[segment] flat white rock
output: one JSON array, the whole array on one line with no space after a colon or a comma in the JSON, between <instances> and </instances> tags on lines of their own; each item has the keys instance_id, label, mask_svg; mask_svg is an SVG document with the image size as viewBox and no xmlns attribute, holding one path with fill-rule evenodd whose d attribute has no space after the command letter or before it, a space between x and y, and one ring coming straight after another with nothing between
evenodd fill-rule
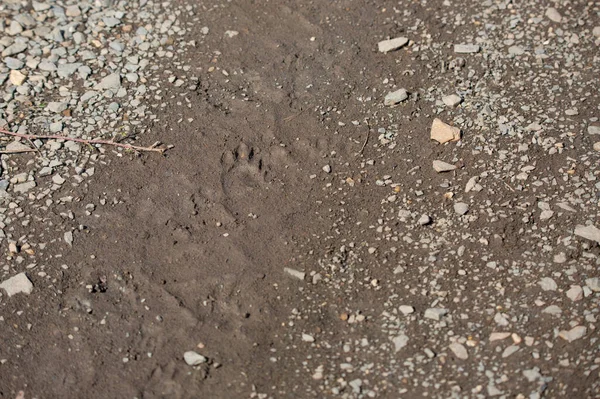
<instances>
[{"instance_id":1,"label":"flat white rock","mask_svg":"<svg viewBox=\"0 0 600 399\"><path fill-rule=\"evenodd\" d=\"M406 305L401 305L399 308L400 312L404 314L405 315L412 314L414 311L415 310L414 307Z\"/></svg>"},{"instance_id":2,"label":"flat white rock","mask_svg":"<svg viewBox=\"0 0 600 399\"><path fill-rule=\"evenodd\" d=\"M583 299L583 290L581 286L577 285L573 285L566 293L567 297L572 301L578 301L582 299Z\"/></svg>"},{"instance_id":3,"label":"flat white rock","mask_svg":"<svg viewBox=\"0 0 600 399\"><path fill-rule=\"evenodd\" d=\"M23 293L29 295L33 289L33 285L27 276L23 273L20 273L6 280L0 284L0 288L5 290L9 297L19 293Z\"/></svg>"},{"instance_id":4,"label":"flat white rock","mask_svg":"<svg viewBox=\"0 0 600 399\"><path fill-rule=\"evenodd\" d=\"M479 45L471 44L456 44L458 45L454 45L454 52L457 53L462 53L467 54L472 53L476 53L480 51L480 47Z\"/></svg>"},{"instance_id":5,"label":"flat white rock","mask_svg":"<svg viewBox=\"0 0 600 399\"><path fill-rule=\"evenodd\" d=\"M596 292L600 292L600 278L596 277L592 278L589 278L585 280L586 286L590 288L592 291Z\"/></svg>"},{"instance_id":6,"label":"flat white rock","mask_svg":"<svg viewBox=\"0 0 600 399\"><path fill-rule=\"evenodd\" d=\"M206 362L207 358L193 351L186 351L183 356L186 363L187 364L191 366L195 366Z\"/></svg>"},{"instance_id":7,"label":"flat white rock","mask_svg":"<svg viewBox=\"0 0 600 399\"><path fill-rule=\"evenodd\" d=\"M498 340L502 340L507 338L512 334L509 332L494 332L490 334L490 339L489 337L490 342L493 342Z\"/></svg>"},{"instance_id":8,"label":"flat white rock","mask_svg":"<svg viewBox=\"0 0 600 399\"><path fill-rule=\"evenodd\" d=\"M581 225L577 225L574 232L575 235L600 243L600 229L599 229L592 225L586 225L588 226Z\"/></svg>"},{"instance_id":9,"label":"flat white rock","mask_svg":"<svg viewBox=\"0 0 600 399\"><path fill-rule=\"evenodd\" d=\"M551 21L559 23L562 21L562 17L560 13L553 7L551 7L547 9L545 14Z\"/></svg>"},{"instance_id":10,"label":"flat white rock","mask_svg":"<svg viewBox=\"0 0 600 399\"><path fill-rule=\"evenodd\" d=\"M311 342L311 343L315 341L314 337L312 335L308 334L302 333L302 341L307 342Z\"/></svg>"},{"instance_id":11,"label":"flat white rock","mask_svg":"<svg viewBox=\"0 0 600 399\"><path fill-rule=\"evenodd\" d=\"M406 90L404 89L399 89L399 90L392 92L389 93L385 96L384 101L384 105L388 106L397 104L408 99L408 94Z\"/></svg>"},{"instance_id":12,"label":"flat white rock","mask_svg":"<svg viewBox=\"0 0 600 399\"><path fill-rule=\"evenodd\" d=\"M464 360L468 359L468 353L466 349L462 344L458 343L453 343L449 345L449 349L454 353L457 358Z\"/></svg>"},{"instance_id":13,"label":"flat white rock","mask_svg":"<svg viewBox=\"0 0 600 399\"><path fill-rule=\"evenodd\" d=\"M452 95L445 96L441 99L446 106L451 107L455 107L459 105L462 101L462 98L456 94L450 94Z\"/></svg>"},{"instance_id":14,"label":"flat white rock","mask_svg":"<svg viewBox=\"0 0 600 399\"><path fill-rule=\"evenodd\" d=\"M551 278L547 277L543 277L539 282L540 287L545 291L554 291L557 289L557 285L555 281Z\"/></svg>"},{"instance_id":15,"label":"flat white rock","mask_svg":"<svg viewBox=\"0 0 600 399\"><path fill-rule=\"evenodd\" d=\"M399 49L404 46L409 42L409 39L404 37L399 37L397 38L381 41L378 44L379 53L380 52L385 53Z\"/></svg>"},{"instance_id":16,"label":"flat white rock","mask_svg":"<svg viewBox=\"0 0 600 399\"><path fill-rule=\"evenodd\" d=\"M404 334L400 334L392 339L393 344L394 343L396 353L397 352L408 344L409 338Z\"/></svg>"},{"instance_id":17,"label":"flat white rock","mask_svg":"<svg viewBox=\"0 0 600 399\"><path fill-rule=\"evenodd\" d=\"M586 333L587 332L587 328L583 326L577 326L568 331L564 330L559 333L559 337L560 337L569 342L582 338Z\"/></svg>"},{"instance_id":18,"label":"flat white rock","mask_svg":"<svg viewBox=\"0 0 600 399\"><path fill-rule=\"evenodd\" d=\"M428 215L424 214L419 218L418 223L419 225L423 226L427 225L431 223L431 219Z\"/></svg>"},{"instance_id":19,"label":"flat white rock","mask_svg":"<svg viewBox=\"0 0 600 399\"><path fill-rule=\"evenodd\" d=\"M285 267L287 268L284 268L284 271L291 276L301 280L304 280L306 274L297 270L289 268Z\"/></svg>"},{"instance_id":20,"label":"flat white rock","mask_svg":"<svg viewBox=\"0 0 600 399\"><path fill-rule=\"evenodd\" d=\"M464 215L469 211L469 207L468 204L461 202L457 202L459 203L455 203L453 207L454 207L455 214L456 213L460 215Z\"/></svg>"},{"instance_id":21,"label":"flat white rock","mask_svg":"<svg viewBox=\"0 0 600 399\"><path fill-rule=\"evenodd\" d=\"M600 126L589 125L587 131L588 129L588 133L592 135L600 135Z\"/></svg>"},{"instance_id":22,"label":"flat white rock","mask_svg":"<svg viewBox=\"0 0 600 399\"><path fill-rule=\"evenodd\" d=\"M424 314L424 317L430 319L438 321L441 320L442 317L448 313L448 310L443 308L427 308Z\"/></svg>"},{"instance_id":23,"label":"flat white rock","mask_svg":"<svg viewBox=\"0 0 600 399\"><path fill-rule=\"evenodd\" d=\"M513 345L509 346L504 350L502 354L502 358L506 358L517 352L519 349L520 348L516 345Z\"/></svg>"},{"instance_id":24,"label":"flat white rock","mask_svg":"<svg viewBox=\"0 0 600 399\"><path fill-rule=\"evenodd\" d=\"M444 162L440 160L434 160L432 164L435 171L439 173L451 171L455 170L457 167L454 165Z\"/></svg>"}]
</instances>

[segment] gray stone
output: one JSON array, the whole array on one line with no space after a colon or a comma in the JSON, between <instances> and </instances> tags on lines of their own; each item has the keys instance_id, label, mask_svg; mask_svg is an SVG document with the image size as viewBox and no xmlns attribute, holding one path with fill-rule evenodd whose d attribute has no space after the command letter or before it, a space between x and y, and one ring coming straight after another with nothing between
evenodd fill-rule
<instances>
[{"instance_id":1,"label":"gray stone","mask_svg":"<svg viewBox=\"0 0 600 399\"><path fill-rule=\"evenodd\" d=\"M0 284L0 288L5 290L10 297L19 293L23 293L29 295L33 290L33 285L25 273L20 273L6 280Z\"/></svg>"},{"instance_id":2,"label":"gray stone","mask_svg":"<svg viewBox=\"0 0 600 399\"><path fill-rule=\"evenodd\" d=\"M50 111L56 113L60 113L66 110L68 107L67 103L63 102L49 102L46 108Z\"/></svg>"},{"instance_id":3,"label":"gray stone","mask_svg":"<svg viewBox=\"0 0 600 399\"><path fill-rule=\"evenodd\" d=\"M548 277L544 277L538 283L542 289L542 290L547 291L555 291L558 287L556 283L552 278Z\"/></svg>"},{"instance_id":4,"label":"gray stone","mask_svg":"<svg viewBox=\"0 0 600 399\"><path fill-rule=\"evenodd\" d=\"M560 331L559 336L560 337L569 342L572 342L583 337L586 333L587 332L587 328L583 326L577 326L571 329L572 330L566 331L567 330Z\"/></svg>"},{"instance_id":5,"label":"gray stone","mask_svg":"<svg viewBox=\"0 0 600 399\"><path fill-rule=\"evenodd\" d=\"M69 63L65 64L59 64L57 72L58 76L63 78L67 78L71 76L73 74L81 67L81 63Z\"/></svg>"},{"instance_id":6,"label":"gray stone","mask_svg":"<svg viewBox=\"0 0 600 399\"><path fill-rule=\"evenodd\" d=\"M600 126L590 125L587 130L590 135L600 135Z\"/></svg>"},{"instance_id":7,"label":"gray stone","mask_svg":"<svg viewBox=\"0 0 600 399\"><path fill-rule=\"evenodd\" d=\"M459 215L464 215L469 211L469 207L468 204L461 202L459 202L454 204L454 211Z\"/></svg>"},{"instance_id":8,"label":"gray stone","mask_svg":"<svg viewBox=\"0 0 600 399\"><path fill-rule=\"evenodd\" d=\"M409 338L405 334L401 334L391 339L394 345L396 353L397 352L401 349L408 345Z\"/></svg>"},{"instance_id":9,"label":"gray stone","mask_svg":"<svg viewBox=\"0 0 600 399\"><path fill-rule=\"evenodd\" d=\"M459 105L462 101L462 98L456 94L450 94L452 95L444 96L442 100L446 106L451 107L455 107Z\"/></svg>"},{"instance_id":10,"label":"gray stone","mask_svg":"<svg viewBox=\"0 0 600 399\"><path fill-rule=\"evenodd\" d=\"M471 44L456 44L458 45L454 45L454 52L457 53L469 54L470 53L477 53L481 50L479 45Z\"/></svg>"},{"instance_id":11,"label":"gray stone","mask_svg":"<svg viewBox=\"0 0 600 399\"><path fill-rule=\"evenodd\" d=\"M18 54L27 50L27 45L25 42L21 41L17 41L3 50L2 53L2 57L6 57Z\"/></svg>"},{"instance_id":12,"label":"gray stone","mask_svg":"<svg viewBox=\"0 0 600 399\"><path fill-rule=\"evenodd\" d=\"M453 352L455 356L459 359L465 360L468 359L468 353L466 349L462 344L458 343L453 343L449 345L449 349Z\"/></svg>"},{"instance_id":13,"label":"gray stone","mask_svg":"<svg viewBox=\"0 0 600 399\"><path fill-rule=\"evenodd\" d=\"M104 24L109 28L115 27L116 26L120 24L122 22L118 19L113 17L104 17L103 20Z\"/></svg>"},{"instance_id":14,"label":"gray stone","mask_svg":"<svg viewBox=\"0 0 600 399\"><path fill-rule=\"evenodd\" d=\"M16 184L13 188L15 193L25 193L27 192L36 186L36 185L35 181L29 181L24 183Z\"/></svg>"},{"instance_id":15,"label":"gray stone","mask_svg":"<svg viewBox=\"0 0 600 399\"><path fill-rule=\"evenodd\" d=\"M63 126L62 122L55 122L50 124L49 129L51 133L58 133L62 131L63 130Z\"/></svg>"},{"instance_id":16,"label":"gray stone","mask_svg":"<svg viewBox=\"0 0 600 399\"><path fill-rule=\"evenodd\" d=\"M57 66L52 62L51 62L48 60L43 60L38 64L38 68L41 70L49 72L55 71L57 70Z\"/></svg>"},{"instance_id":17,"label":"gray stone","mask_svg":"<svg viewBox=\"0 0 600 399\"><path fill-rule=\"evenodd\" d=\"M430 319L438 321L441 320L442 317L448 313L448 310L443 308L427 308L424 314L424 317Z\"/></svg>"},{"instance_id":18,"label":"gray stone","mask_svg":"<svg viewBox=\"0 0 600 399\"><path fill-rule=\"evenodd\" d=\"M285 267L287 268L284 268L284 272L285 272L291 276L301 280L304 280L306 274L297 270L289 268Z\"/></svg>"},{"instance_id":19,"label":"gray stone","mask_svg":"<svg viewBox=\"0 0 600 399\"><path fill-rule=\"evenodd\" d=\"M444 162L440 160L434 160L432 165L433 165L434 170L439 173L451 171L452 171L458 168L454 165Z\"/></svg>"},{"instance_id":20,"label":"gray stone","mask_svg":"<svg viewBox=\"0 0 600 399\"><path fill-rule=\"evenodd\" d=\"M424 214L419 218L418 223L419 225L423 226L427 225L431 223L431 219L428 215Z\"/></svg>"},{"instance_id":21,"label":"gray stone","mask_svg":"<svg viewBox=\"0 0 600 399\"><path fill-rule=\"evenodd\" d=\"M121 86L121 78L119 73L113 73L103 78L98 84L97 83L94 87L95 90L107 90L105 89L114 90L118 90Z\"/></svg>"},{"instance_id":22,"label":"gray stone","mask_svg":"<svg viewBox=\"0 0 600 399\"><path fill-rule=\"evenodd\" d=\"M399 49L405 46L409 41L409 39L404 37L399 37L397 38L381 41L378 44L378 48L379 52L385 53Z\"/></svg>"},{"instance_id":23,"label":"gray stone","mask_svg":"<svg viewBox=\"0 0 600 399\"><path fill-rule=\"evenodd\" d=\"M408 94L406 90L404 89L399 89L399 90L389 93L385 96L384 101L384 105L394 105L399 103L408 99Z\"/></svg>"},{"instance_id":24,"label":"gray stone","mask_svg":"<svg viewBox=\"0 0 600 399\"><path fill-rule=\"evenodd\" d=\"M600 278L596 277L592 278L589 278L585 280L586 286L590 288L592 291L596 292L600 292Z\"/></svg>"},{"instance_id":25,"label":"gray stone","mask_svg":"<svg viewBox=\"0 0 600 399\"><path fill-rule=\"evenodd\" d=\"M17 70L22 69L25 64L24 63L24 62L18 59L11 57L7 57L3 59L7 67L12 70Z\"/></svg>"},{"instance_id":26,"label":"gray stone","mask_svg":"<svg viewBox=\"0 0 600 399\"><path fill-rule=\"evenodd\" d=\"M188 351L183 354L183 356L184 360L187 365L192 366L196 366L207 362L207 358L193 351Z\"/></svg>"},{"instance_id":27,"label":"gray stone","mask_svg":"<svg viewBox=\"0 0 600 399\"><path fill-rule=\"evenodd\" d=\"M574 232L575 235L585 238L592 241L596 241L596 242L600 243L600 229L597 228L593 225L586 225L588 226L581 225L577 225Z\"/></svg>"},{"instance_id":28,"label":"gray stone","mask_svg":"<svg viewBox=\"0 0 600 399\"><path fill-rule=\"evenodd\" d=\"M551 21L559 23L562 21L562 17L560 13L553 7L551 7L547 9L545 14Z\"/></svg>"}]
</instances>

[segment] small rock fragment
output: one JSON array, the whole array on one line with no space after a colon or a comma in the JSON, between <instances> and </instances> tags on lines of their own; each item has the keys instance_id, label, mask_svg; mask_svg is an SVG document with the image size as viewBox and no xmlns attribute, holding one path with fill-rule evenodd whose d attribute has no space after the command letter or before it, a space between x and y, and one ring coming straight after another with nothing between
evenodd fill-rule
<instances>
[{"instance_id":1,"label":"small rock fragment","mask_svg":"<svg viewBox=\"0 0 600 399\"><path fill-rule=\"evenodd\" d=\"M285 272L291 276L304 281L306 273L293 269L289 268L285 267L287 268L284 268L284 272Z\"/></svg>"},{"instance_id":2,"label":"small rock fragment","mask_svg":"<svg viewBox=\"0 0 600 399\"><path fill-rule=\"evenodd\" d=\"M596 292L600 292L600 278L596 277L592 278L589 278L585 280L586 286L590 288L592 291Z\"/></svg>"},{"instance_id":3,"label":"small rock fragment","mask_svg":"<svg viewBox=\"0 0 600 399\"><path fill-rule=\"evenodd\" d=\"M431 223L431 219L428 215L424 214L419 218L418 223L419 225L423 226L427 225Z\"/></svg>"},{"instance_id":4,"label":"small rock fragment","mask_svg":"<svg viewBox=\"0 0 600 399\"><path fill-rule=\"evenodd\" d=\"M577 225L574 232L575 235L600 243L600 229L596 228L594 225L586 225L588 226L581 225Z\"/></svg>"},{"instance_id":5,"label":"small rock fragment","mask_svg":"<svg viewBox=\"0 0 600 399\"><path fill-rule=\"evenodd\" d=\"M583 290L581 286L577 285L573 285L566 293L567 297L572 301L578 301L582 299L583 299Z\"/></svg>"},{"instance_id":6,"label":"small rock fragment","mask_svg":"<svg viewBox=\"0 0 600 399\"><path fill-rule=\"evenodd\" d=\"M544 313L554 315L559 315L563 312L562 311L559 306L553 305L551 305L547 307L541 312Z\"/></svg>"},{"instance_id":7,"label":"small rock fragment","mask_svg":"<svg viewBox=\"0 0 600 399\"><path fill-rule=\"evenodd\" d=\"M462 98L456 94L450 94L452 95L444 96L442 99L443 103L447 106L452 108L457 106L462 102Z\"/></svg>"},{"instance_id":8,"label":"small rock fragment","mask_svg":"<svg viewBox=\"0 0 600 399\"><path fill-rule=\"evenodd\" d=\"M457 214L461 215L465 215L469 210L469 208L468 204L461 202L459 202L454 204L454 210Z\"/></svg>"},{"instance_id":9,"label":"small rock fragment","mask_svg":"<svg viewBox=\"0 0 600 399\"><path fill-rule=\"evenodd\" d=\"M73 242L73 233L70 231L68 231L64 233L64 239L66 243L70 246L72 246Z\"/></svg>"},{"instance_id":10,"label":"small rock fragment","mask_svg":"<svg viewBox=\"0 0 600 399\"><path fill-rule=\"evenodd\" d=\"M431 127L430 134L431 139L437 141L442 144L452 141L459 141L461 137L461 130L458 128L447 124L436 117L433 122Z\"/></svg>"},{"instance_id":11,"label":"small rock fragment","mask_svg":"<svg viewBox=\"0 0 600 399\"><path fill-rule=\"evenodd\" d=\"M430 319L438 321L441 320L442 317L448 313L448 310L443 308L427 308L424 314L424 317Z\"/></svg>"},{"instance_id":12,"label":"small rock fragment","mask_svg":"<svg viewBox=\"0 0 600 399\"><path fill-rule=\"evenodd\" d=\"M27 76L18 70L11 70L9 77L10 82L14 85L17 86L21 86L24 82L27 77Z\"/></svg>"},{"instance_id":13,"label":"small rock fragment","mask_svg":"<svg viewBox=\"0 0 600 399\"><path fill-rule=\"evenodd\" d=\"M458 168L454 165L444 162L440 160L434 160L433 163L433 167L435 171L439 173L451 171L452 171Z\"/></svg>"},{"instance_id":14,"label":"small rock fragment","mask_svg":"<svg viewBox=\"0 0 600 399\"><path fill-rule=\"evenodd\" d=\"M4 289L7 293L9 297L19 293L23 293L29 295L33 289L33 285L25 273L20 273L6 280L0 284L0 289Z\"/></svg>"},{"instance_id":15,"label":"small rock fragment","mask_svg":"<svg viewBox=\"0 0 600 399\"><path fill-rule=\"evenodd\" d=\"M405 315L412 314L414 311L415 310L414 307L406 305L401 305L399 308L400 312L404 314Z\"/></svg>"},{"instance_id":16,"label":"small rock fragment","mask_svg":"<svg viewBox=\"0 0 600 399\"><path fill-rule=\"evenodd\" d=\"M468 359L468 353L466 349L462 344L458 343L453 343L449 345L449 349L453 352L458 359L460 359L464 360Z\"/></svg>"},{"instance_id":17,"label":"small rock fragment","mask_svg":"<svg viewBox=\"0 0 600 399\"><path fill-rule=\"evenodd\" d=\"M118 90L121 86L121 79L120 74L116 73L108 75L102 79L99 83L94 86L94 90Z\"/></svg>"},{"instance_id":18,"label":"small rock fragment","mask_svg":"<svg viewBox=\"0 0 600 399\"><path fill-rule=\"evenodd\" d=\"M397 104L408 99L408 94L406 90L404 89L399 89L399 90L392 92L389 93L385 96L384 101L384 105L389 106Z\"/></svg>"},{"instance_id":19,"label":"small rock fragment","mask_svg":"<svg viewBox=\"0 0 600 399\"><path fill-rule=\"evenodd\" d=\"M456 44L458 45L454 45L454 52L457 53L465 53L463 54L477 53L481 50L479 45L471 44Z\"/></svg>"},{"instance_id":20,"label":"small rock fragment","mask_svg":"<svg viewBox=\"0 0 600 399\"><path fill-rule=\"evenodd\" d=\"M404 37L399 37L397 38L381 41L378 44L378 48L379 52L385 53L399 49L406 45L409 41L409 39Z\"/></svg>"},{"instance_id":21,"label":"small rock fragment","mask_svg":"<svg viewBox=\"0 0 600 399\"><path fill-rule=\"evenodd\" d=\"M502 358L506 358L517 352L519 349L520 348L516 345L513 345L509 346L504 350L502 354Z\"/></svg>"},{"instance_id":22,"label":"small rock fragment","mask_svg":"<svg viewBox=\"0 0 600 399\"><path fill-rule=\"evenodd\" d=\"M542 289L542 290L547 291L554 291L557 289L557 285L555 281L552 278L548 277L544 277L538 283Z\"/></svg>"},{"instance_id":23,"label":"small rock fragment","mask_svg":"<svg viewBox=\"0 0 600 399\"><path fill-rule=\"evenodd\" d=\"M600 135L600 126L599 126L592 125L588 126L588 133L591 135Z\"/></svg>"},{"instance_id":24,"label":"small rock fragment","mask_svg":"<svg viewBox=\"0 0 600 399\"><path fill-rule=\"evenodd\" d=\"M490 334L490 339L489 337L490 342L493 342L498 340L502 340L507 338L512 334L508 332L494 332Z\"/></svg>"},{"instance_id":25,"label":"small rock fragment","mask_svg":"<svg viewBox=\"0 0 600 399\"><path fill-rule=\"evenodd\" d=\"M559 336L560 337L569 342L582 338L586 333L587 332L587 328L583 326L577 326L571 329L572 330L566 331L567 330L560 331Z\"/></svg>"},{"instance_id":26,"label":"small rock fragment","mask_svg":"<svg viewBox=\"0 0 600 399\"><path fill-rule=\"evenodd\" d=\"M551 21L559 23L562 21L562 17L560 13L553 7L551 7L547 9L545 14Z\"/></svg>"},{"instance_id":27,"label":"small rock fragment","mask_svg":"<svg viewBox=\"0 0 600 399\"><path fill-rule=\"evenodd\" d=\"M306 342L310 342L311 343L315 341L314 337L313 336L308 334L302 333L302 341Z\"/></svg>"},{"instance_id":28,"label":"small rock fragment","mask_svg":"<svg viewBox=\"0 0 600 399\"><path fill-rule=\"evenodd\" d=\"M408 344L409 338L404 334L400 334L392 339L393 345L394 343L395 351L397 352Z\"/></svg>"},{"instance_id":29,"label":"small rock fragment","mask_svg":"<svg viewBox=\"0 0 600 399\"><path fill-rule=\"evenodd\" d=\"M190 366L196 366L207 362L207 358L193 351L188 351L184 353L183 358L184 356L184 361Z\"/></svg>"}]
</instances>

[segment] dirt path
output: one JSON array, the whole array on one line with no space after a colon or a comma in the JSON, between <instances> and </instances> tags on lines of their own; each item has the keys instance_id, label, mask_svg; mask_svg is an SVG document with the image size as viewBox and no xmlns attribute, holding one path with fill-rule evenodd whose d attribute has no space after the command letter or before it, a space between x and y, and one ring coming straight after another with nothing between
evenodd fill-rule
<instances>
[{"instance_id":1,"label":"dirt path","mask_svg":"<svg viewBox=\"0 0 600 399\"><path fill-rule=\"evenodd\" d=\"M600 243L592 226L587 238L574 233L577 225L600 226L598 61L600 8L592 2L576 1L560 6L550 2L484 2L468 6L448 1L399 2L173 1L172 6L185 32L171 39L183 43L176 61L159 64L152 76L174 82L144 100L154 116L136 136L174 146L164 156L106 151L85 185L63 185L52 198L71 197L48 206L19 205L35 216L32 225L17 226L11 235L51 243L26 262L9 257L6 277L25 270L34 287L30 295L1 296L0 397L52 398L57 397L139 398L478 397L597 397L600 388L598 335ZM436 117L462 130L462 140L441 144L430 139L430 126ZM377 42L396 36L410 39L404 47L385 54L378 51ZM409 96L397 105L384 105L384 96L403 87ZM70 225L76 233L72 247L64 245L61 226ZM183 355L190 350L205 357L196 366L187 365ZM438 174L431 165L435 159L451 164L452 171ZM24 168L27 161L11 155L10 166ZM32 263L45 265L44 276L26 266ZM449 94L458 94L460 104L450 104ZM454 45L473 45L466 52Z\"/></svg>"}]
</instances>

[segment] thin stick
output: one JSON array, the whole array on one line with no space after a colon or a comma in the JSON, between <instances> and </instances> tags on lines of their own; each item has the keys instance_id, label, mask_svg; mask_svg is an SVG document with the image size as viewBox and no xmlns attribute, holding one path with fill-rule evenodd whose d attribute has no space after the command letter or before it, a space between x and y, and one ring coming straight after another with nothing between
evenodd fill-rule
<instances>
[{"instance_id":1,"label":"thin stick","mask_svg":"<svg viewBox=\"0 0 600 399\"><path fill-rule=\"evenodd\" d=\"M38 152L38 150L36 149L19 149L15 150L2 150L1 149L0 154L14 154L19 153L34 152Z\"/></svg>"},{"instance_id":2,"label":"thin stick","mask_svg":"<svg viewBox=\"0 0 600 399\"><path fill-rule=\"evenodd\" d=\"M308 108L305 108L298 113L287 117L283 119L284 122L288 122L294 119L303 113Z\"/></svg>"},{"instance_id":3,"label":"thin stick","mask_svg":"<svg viewBox=\"0 0 600 399\"><path fill-rule=\"evenodd\" d=\"M85 139L55 135L45 135L23 134L11 132L0 128L0 133L12 136L23 138L28 140L43 139L50 139L63 140L77 142L89 145L96 144L117 146L118 147L137 151L158 152L162 154L166 150L165 148L145 147L137 146L128 144L118 143L113 141L96 139Z\"/></svg>"},{"instance_id":4,"label":"thin stick","mask_svg":"<svg viewBox=\"0 0 600 399\"><path fill-rule=\"evenodd\" d=\"M359 150L359 154L362 154L368 142L370 133L370 124L368 120L367 121L367 127L368 125L367 135L360 151Z\"/></svg>"}]
</instances>

